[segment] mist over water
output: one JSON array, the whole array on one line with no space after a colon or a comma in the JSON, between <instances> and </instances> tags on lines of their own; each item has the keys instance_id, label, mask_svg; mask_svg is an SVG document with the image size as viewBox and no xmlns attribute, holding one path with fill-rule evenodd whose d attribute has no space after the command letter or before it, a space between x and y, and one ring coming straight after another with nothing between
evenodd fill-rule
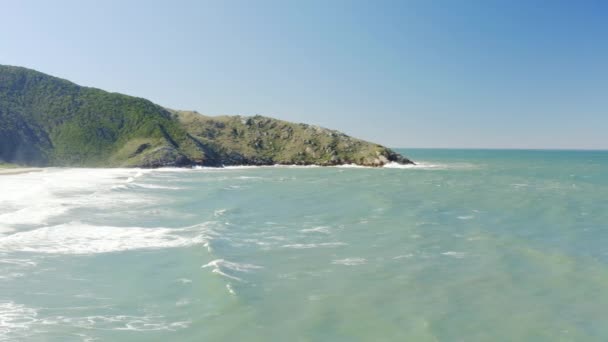
<instances>
[{"instance_id":1,"label":"mist over water","mask_svg":"<svg viewBox=\"0 0 608 342\"><path fill-rule=\"evenodd\" d=\"M278 167L210 169L47 169L42 172L0 177L0 341L284 341L496 341L605 341L608 331L603 321L608 305L608 225L608 175L608 152L409 150L403 152L421 165L378 169L347 167L316 168Z\"/></svg>"}]
</instances>

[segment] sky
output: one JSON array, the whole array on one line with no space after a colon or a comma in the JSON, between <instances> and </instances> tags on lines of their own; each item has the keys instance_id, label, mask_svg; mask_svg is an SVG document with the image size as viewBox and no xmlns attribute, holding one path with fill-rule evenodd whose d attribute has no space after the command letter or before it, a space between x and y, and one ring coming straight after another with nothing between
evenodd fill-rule
<instances>
[{"instance_id":1,"label":"sky","mask_svg":"<svg viewBox=\"0 0 608 342\"><path fill-rule=\"evenodd\" d=\"M21 1L0 0L0 64L23 66L89 86L146 98L169 108L191 110L210 115L263 115L336 129L357 137L396 147L608 149L608 1L491 0L431 1L284 0L280 1L92 1Z\"/></svg>"}]
</instances>

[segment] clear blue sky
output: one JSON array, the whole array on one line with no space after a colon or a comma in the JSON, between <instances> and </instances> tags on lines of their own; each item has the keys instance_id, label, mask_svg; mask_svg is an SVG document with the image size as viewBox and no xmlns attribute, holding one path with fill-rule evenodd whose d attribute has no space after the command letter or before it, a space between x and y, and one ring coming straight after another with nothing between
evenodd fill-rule
<instances>
[{"instance_id":1,"label":"clear blue sky","mask_svg":"<svg viewBox=\"0 0 608 342\"><path fill-rule=\"evenodd\" d=\"M0 64L25 66L85 85L142 97L171 108L196 110L205 114L260 114L338 129L358 137L397 147L570 148L608 148L608 1L543 1L539 0L503 1L332 1L50 1L4 1L0 10Z\"/></svg>"}]
</instances>

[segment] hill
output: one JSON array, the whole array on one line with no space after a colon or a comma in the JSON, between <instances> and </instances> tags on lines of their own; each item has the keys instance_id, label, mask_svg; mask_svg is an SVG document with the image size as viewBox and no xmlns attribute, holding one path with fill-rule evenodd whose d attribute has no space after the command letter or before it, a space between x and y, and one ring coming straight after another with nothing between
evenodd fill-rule
<instances>
[{"instance_id":1,"label":"hill","mask_svg":"<svg viewBox=\"0 0 608 342\"><path fill-rule=\"evenodd\" d=\"M353 138L336 131L309 125L292 123L261 116L248 117L236 116L204 116L194 112L167 109L144 99L82 86L26 68L0 65L0 162L37 166L138 167L184 166L203 165L209 166L236 165L308 164L333 165L348 163L370 166L380 166L390 162L413 163L406 158L383 146Z\"/></svg>"}]
</instances>

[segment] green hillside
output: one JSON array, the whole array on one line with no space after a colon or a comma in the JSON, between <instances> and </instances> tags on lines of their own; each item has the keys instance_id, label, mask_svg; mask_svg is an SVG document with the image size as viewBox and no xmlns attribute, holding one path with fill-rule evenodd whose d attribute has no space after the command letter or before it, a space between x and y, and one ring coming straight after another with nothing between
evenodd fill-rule
<instances>
[{"instance_id":1,"label":"green hillside","mask_svg":"<svg viewBox=\"0 0 608 342\"><path fill-rule=\"evenodd\" d=\"M237 116L207 117L196 113L169 110L144 99L77 85L71 82L25 68L0 65L0 162L40 166L139 167L207 165L211 166L230 165L308 164L332 165L346 163L379 166L390 161L412 163L407 159L382 146L349 137L339 132L302 124L296 124L259 116L249 118Z\"/></svg>"}]
</instances>

